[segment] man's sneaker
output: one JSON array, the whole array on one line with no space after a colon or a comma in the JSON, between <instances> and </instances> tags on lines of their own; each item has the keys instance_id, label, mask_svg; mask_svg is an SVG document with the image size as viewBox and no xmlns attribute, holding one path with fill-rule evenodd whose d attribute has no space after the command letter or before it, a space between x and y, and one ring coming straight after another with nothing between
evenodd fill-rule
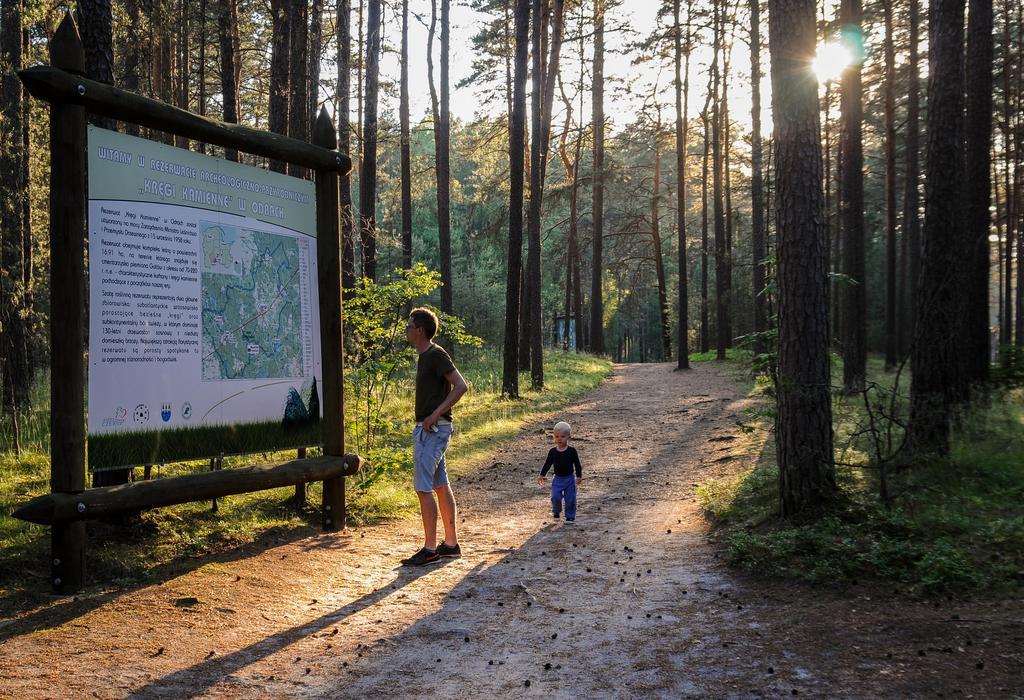
<instances>
[{"instance_id":1,"label":"man's sneaker","mask_svg":"<svg viewBox=\"0 0 1024 700\"><path fill-rule=\"evenodd\" d=\"M444 543L442 543L437 546L436 552L440 557L455 558L461 558L461 546L457 543L450 546Z\"/></svg>"},{"instance_id":2,"label":"man's sneaker","mask_svg":"<svg viewBox=\"0 0 1024 700\"><path fill-rule=\"evenodd\" d=\"M410 557L402 560L402 566L419 566L439 561L441 557L438 551L430 551L424 547Z\"/></svg>"}]
</instances>

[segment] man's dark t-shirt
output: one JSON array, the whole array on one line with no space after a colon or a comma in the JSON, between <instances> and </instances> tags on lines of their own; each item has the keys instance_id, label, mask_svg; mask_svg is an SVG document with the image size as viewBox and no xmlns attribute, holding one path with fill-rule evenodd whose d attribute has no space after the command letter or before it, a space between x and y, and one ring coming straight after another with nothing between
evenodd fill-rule
<instances>
[{"instance_id":1,"label":"man's dark t-shirt","mask_svg":"<svg viewBox=\"0 0 1024 700\"><path fill-rule=\"evenodd\" d=\"M572 475L574 470L577 478L582 478L582 470L578 454L574 447L568 445L564 451L559 451L556 447L552 447L549 451L546 461L541 472L541 476L545 476L551 467L554 467L555 476L559 476L564 477Z\"/></svg>"},{"instance_id":2,"label":"man's dark t-shirt","mask_svg":"<svg viewBox=\"0 0 1024 700\"><path fill-rule=\"evenodd\" d=\"M418 356L415 395L415 422L421 422L439 407L450 392L450 384L445 376L455 370L455 366L446 351L434 343L430 348ZM452 415L450 409L441 417L447 420L452 421Z\"/></svg>"}]
</instances>

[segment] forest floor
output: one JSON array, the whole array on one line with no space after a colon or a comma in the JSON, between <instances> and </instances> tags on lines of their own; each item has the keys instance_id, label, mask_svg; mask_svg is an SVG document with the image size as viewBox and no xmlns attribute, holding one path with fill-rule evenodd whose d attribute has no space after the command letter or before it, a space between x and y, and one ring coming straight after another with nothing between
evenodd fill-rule
<instances>
[{"instance_id":1,"label":"forest floor","mask_svg":"<svg viewBox=\"0 0 1024 700\"><path fill-rule=\"evenodd\" d=\"M757 461L769 433L740 431L736 421L753 402L723 367L705 362L686 373L667 365L619 365L604 385L558 416L571 422L584 469L576 524L551 521L547 489L533 481L549 445L549 421L533 424L479 463L454 465L463 558L420 568L401 568L399 561L420 546L421 529L417 519L327 534L308 529L290 530L224 556L203 558L182 575L133 589L89 590L0 622L0 697L506 697L515 696L598 697L1012 697L1024 694L1024 606L1019 599L913 600L865 583L840 591L753 578L727 568L693 491L700 482L739 473Z\"/></svg>"}]
</instances>

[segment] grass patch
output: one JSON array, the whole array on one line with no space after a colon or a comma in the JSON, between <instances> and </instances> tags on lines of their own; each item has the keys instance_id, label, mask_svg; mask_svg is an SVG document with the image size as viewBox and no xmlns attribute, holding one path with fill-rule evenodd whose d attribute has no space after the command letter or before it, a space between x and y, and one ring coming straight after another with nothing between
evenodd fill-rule
<instances>
[{"instance_id":1,"label":"grass patch","mask_svg":"<svg viewBox=\"0 0 1024 700\"><path fill-rule=\"evenodd\" d=\"M198 559L272 536L288 537L319 526L320 483L308 485L308 506L300 511L290 500L295 490L291 487L219 498L219 511L213 514L209 500L148 511L126 526L95 522L86 523L90 541L86 573L90 580L129 586L195 567ZM493 448L519 430L525 422L547 416L600 385L610 371L611 362L590 356L548 351L545 356L545 389L541 392L526 390L518 402L500 399L502 360L496 352L459 348L456 361L472 390L455 408L457 432L449 452L450 472L456 477ZM43 449L24 449L19 459L9 452L0 453L0 617L49 599L49 529L11 518L14 508L33 497L49 492L49 454ZM403 379L384 408L392 426L365 455L371 467L361 478L348 480L348 522L359 525L416 514L417 502L411 486L411 451L412 381ZM225 457L224 468L294 458L294 452ZM154 477L182 474L208 468L208 460L154 466ZM520 387L529 387L529 374L520 377ZM346 446L351 451L357 446L351 437Z\"/></svg>"},{"instance_id":2,"label":"grass patch","mask_svg":"<svg viewBox=\"0 0 1024 700\"><path fill-rule=\"evenodd\" d=\"M771 437L757 467L733 478L702 484L697 491L703 508L717 521L714 537L726 544L730 564L753 573L839 587L862 581L883 582L912 595L964 595L981 592L1013 592L1024 582L1024 391L1016 390L998 395L989 407L978 409L964 420L956 432L950 460L913 464L890 474L891 508L884 508L878 497L877 472L865 468L869 451L850 437L863 413L860 407L837 398L835 417L836 459L854 465L837 469L840 492L827 517L798 527L778 520L778 474ZM891 384L892 380L874 360L869 366L869 375Z\"/></svg>"}]
</instances>

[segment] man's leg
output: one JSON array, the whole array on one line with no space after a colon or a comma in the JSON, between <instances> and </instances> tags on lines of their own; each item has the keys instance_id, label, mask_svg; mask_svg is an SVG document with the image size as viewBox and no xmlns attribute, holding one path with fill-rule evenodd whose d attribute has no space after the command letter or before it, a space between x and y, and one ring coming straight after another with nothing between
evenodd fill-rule
<instances>
[{"instance_id":1,"label":"man's leg","mask_svg":"<svg viewBox=\"0 0 1024 700\"><path fill-rule=\"evenodd\" d=\"M431 550L436 549L436 523L438 511L433 492L425 492L417 491L416 493L419 500L424 533L424 547Z\"/></svg>"},{"instance_id":2,"label":"man's leg","mask_svg":"<svg viewBox=\"0 0 1024 700\"><path fill-rule=\"evenodd\" d=\"M449 484L447 483L433 490L437 495L437 503L439 507L442 519L445 534L444 541L446 545L453 546L458 543L456 523L457 521L457 507L453 492ZM431 503L433 504L433 496L429 494ZM422 493L421 495L421 505L422 503Z\"/></svg>"}]
</instances>

